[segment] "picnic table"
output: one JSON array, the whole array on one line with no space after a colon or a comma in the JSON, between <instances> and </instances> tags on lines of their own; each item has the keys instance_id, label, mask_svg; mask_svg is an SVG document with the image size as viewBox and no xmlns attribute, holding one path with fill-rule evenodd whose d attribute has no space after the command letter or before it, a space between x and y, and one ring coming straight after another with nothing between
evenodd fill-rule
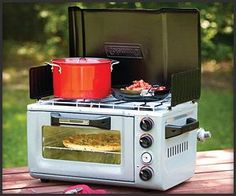
<instances>
[{"instance_id":1,"label":"picnic table","mask_svg":"<svg viewBox=\"0 0 236 196\"><path fill-rule=\"evenodd\" d=\"M197 152L197 158L195 174L192 178L187 181L180 184L164 192L163 191L151 190L135 188L115 186L102 185L86 184L93 189L105 189L108 194L125 193L125 194L140 193L169 193L177 194L186 193L234 193L233 184L233 149L228 149L226 150L217 150L209 151ZM24 194L28 193L31 194L35 193L38 194L42 193L59 194L63 193L64 190L70 186L83 183L74 182L52 181L45 183L43 183L38 179L33 178L29 175L27 167L21 167L19 168L9 168L3 169L3 186L2 190L3 194L15 194L17 193Z\"/></svg>"}]
</instances>

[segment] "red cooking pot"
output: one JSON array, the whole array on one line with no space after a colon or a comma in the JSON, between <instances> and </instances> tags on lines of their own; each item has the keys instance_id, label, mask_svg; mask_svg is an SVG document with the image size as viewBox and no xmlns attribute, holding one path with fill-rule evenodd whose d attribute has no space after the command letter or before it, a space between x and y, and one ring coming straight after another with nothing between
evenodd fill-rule
<instances>
[{"instance_id":1,"label":"red cooking pot","mask_svg":"<svg viewBox=\"0 0 236 196\"><path fill-rule=\"evenodd\" d=\"M108 59L102 58L81 57L79 58L70 58L54 59L48 64L52 66L51 68L53 73L53 86L54 96L66 99L101 99L107 97L111 92L111 76L112 66L120 62Z\"/></svg>"}]
</instances>

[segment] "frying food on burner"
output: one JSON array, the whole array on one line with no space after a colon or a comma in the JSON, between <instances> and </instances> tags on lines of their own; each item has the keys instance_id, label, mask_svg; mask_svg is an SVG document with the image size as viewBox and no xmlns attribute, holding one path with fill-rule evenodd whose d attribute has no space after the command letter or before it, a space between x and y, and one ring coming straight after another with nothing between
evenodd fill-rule
<instances>
[{"instance_id":1,"label":"frying food on burner","mask_svg":"<svg viewBox=\"0 0 236 196\"><path fill-rule=\"evenodd\" d=\"M149 89L153 86L143 80L142 79L140 80L134 80L132 85L129 86L124 89L129 90L135 90L137 91L145 89Z\"/></svg>"},{"instance_id":2,"label":"frying food on burner","mask_svg":"<svg viewBox=\"0 0 236 196\"><path fill-rule=\"evenodd\" d=\"M124 89L129 90L134 90L136 91L147 90L149 89L153 91L159 91L166 90L166 87L164 86L153 87L153 86L141 79L142 80L134 80L132 85L129 86Z\"/></svg>"}]
</instances>

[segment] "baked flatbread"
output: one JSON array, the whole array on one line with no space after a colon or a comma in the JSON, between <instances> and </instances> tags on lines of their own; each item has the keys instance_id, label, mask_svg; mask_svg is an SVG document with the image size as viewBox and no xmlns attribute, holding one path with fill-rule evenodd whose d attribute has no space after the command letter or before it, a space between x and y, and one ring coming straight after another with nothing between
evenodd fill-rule
<instances>
[{"instance_id":1,"label":"baked flatbread","mask_svg":"<svg viewBox=\"0 0 236 196\"><path fill-rule=\"evenodd\" d=\"M98 134L76 134L78 135L68 137L63 140L63 145L68 148L75 149L73 150L92 151L120 151L120 135L117 133L100 133Z\"/></svg>"}]
</instances>

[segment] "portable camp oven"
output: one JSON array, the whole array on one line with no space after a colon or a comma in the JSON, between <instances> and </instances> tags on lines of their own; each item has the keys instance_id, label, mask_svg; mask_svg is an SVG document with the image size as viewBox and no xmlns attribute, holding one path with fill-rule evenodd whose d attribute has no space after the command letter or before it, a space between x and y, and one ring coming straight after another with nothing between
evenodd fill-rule
<instances>
[{"instance_id":1,"label":"portable camp oven","mask_svg":"<svg viewBox=\"0 0 236 196\"><path fill-rule=\"evenodd\" d=\"M30 97L38 101L27 106L28 156L29 168L31 176L44 180L49 179L128 186L152 189L166 190L192 177L194 173L196 158L196 146L197 140L204 140L211 135L199 127L199 123L197 119L197 101L200 97L201 81L200 38L199 12L195 9L179 9L141 10L107 9L81 9L77 7L69 7L69 57L89 57L110 58L121 62L112 68L112 87L114 91L109 96L102 99L64 99L53 96L52 73L49 65L30 68ZM128 96L114 93L121 88L130 85L132 81L142 79L152 84L165 85L170 91L162 97L156 97Z\"/></svg>"}]
</instances>

